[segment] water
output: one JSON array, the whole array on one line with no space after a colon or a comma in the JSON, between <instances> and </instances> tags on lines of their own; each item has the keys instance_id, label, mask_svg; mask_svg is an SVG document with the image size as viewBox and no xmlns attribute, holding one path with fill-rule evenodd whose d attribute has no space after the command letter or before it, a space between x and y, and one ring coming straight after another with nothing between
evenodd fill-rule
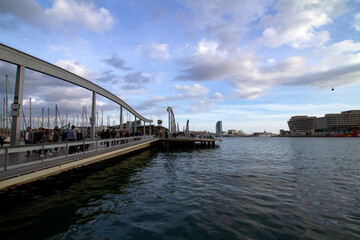
<instances>
[{"instance_id":1,"label":"water","mask_svg":"<svg viewBox=\"0 0 360 240\"><path fill-rule=\"evenodd\" d=\"M214 148L169 151L151 150L94 165L85 169L73 171L0 194L0 239L7 239L360 239L360 139L350 138L226 138Z\"/></svg>"}]
</instances>

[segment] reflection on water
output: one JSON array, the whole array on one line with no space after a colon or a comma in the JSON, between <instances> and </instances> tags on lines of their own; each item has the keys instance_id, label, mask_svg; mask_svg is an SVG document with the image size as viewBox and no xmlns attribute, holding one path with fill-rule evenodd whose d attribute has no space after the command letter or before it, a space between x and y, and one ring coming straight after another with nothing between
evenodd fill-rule
<instances>
[{"instance_id":1,"label":"reflection on water","mask_svg":"<svg viewBox=\"0 0 360 240\"><path fill-rule=\"evenodd\" d=\"M153 150L93 165L84 169L79 169L30 185L0 194L1 205L6 207L1 209L0 236L9 239L190 239L360 239L360 186L359 139L308 138L225 138L218 148L166 151Z\"/></svg>"}]
</instances>

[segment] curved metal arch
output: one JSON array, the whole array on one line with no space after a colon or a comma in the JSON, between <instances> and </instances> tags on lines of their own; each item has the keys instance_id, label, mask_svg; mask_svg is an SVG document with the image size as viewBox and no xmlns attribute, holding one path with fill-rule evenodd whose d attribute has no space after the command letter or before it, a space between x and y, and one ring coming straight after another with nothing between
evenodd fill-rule
<instances>
[{"instance_id":1,"label":"curved metal arch","mask_svg":"<svg viewBox=\"0 0 360 240\"><path fill-rule=\"evenodd\" d=\"M189 137L189 120L187 120L185 134L186 137Z\"/></svg>"},{"instance_id":2,"label":"curved metal arch","mask_svg":"<svg viewBox=\"0 0 360 240\"><path fill-rule=\"evenodd\" d=\"M169 116L169 131L170 133L174 133L176 132L176 128L175 117L173 111L171 107L168 107L167 109Z\"/></svg>"},{"instance_id":3,"label":"curved metal arch","mask_svg":"<svg viewBox=\"0 0 360 240\"><path fill-rule=\"evenodd\" d=\"M95 92L100 95L117 103L133 114L135 116L142 121L151 123L153 121L144 117L138 113L131 107L126 103L118 97L108 91L97 85L83 78L68 71L57 66L22 52L7 46L0 43L0 60L11 63L17 65L23 66L26 68L51 76L55 77L73 84Z\"/></svg>"}]
</instances>

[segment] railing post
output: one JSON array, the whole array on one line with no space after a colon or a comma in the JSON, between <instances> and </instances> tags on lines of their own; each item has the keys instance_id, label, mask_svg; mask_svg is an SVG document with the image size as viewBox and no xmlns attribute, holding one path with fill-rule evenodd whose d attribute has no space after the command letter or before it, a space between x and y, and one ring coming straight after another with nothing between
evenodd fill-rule
<instances>
[{"instance_id":1,"label":"railing post","mask_svg":"<svg viewBox=\"0 0 360 240\"><path fill-rule=\"evenodd\" d=\"M83 154L85 154L85 139L83 139Z\"/></svg>"},{"instance_id":2,"label":"railing post","mask_svg":"<svg viewBox=\"0 0 360 240\"><path fill-rule=\"evenodd\" d=\"M68 141L66 141L66 157L68 157L69 148L68 143Z\"/></svg>"},{"instance_id":3,"label":"railing post","mask_svg":"<svg viewBox=\"0 0 360 240\"><path fill-rule=\"evenodd\" d=\"M4 167L4 171L7 171L8 163L8 157L9 159L8 154L8 147L5 147L5 158Z\"/></svg>"},{"instance_id":4,"label":"railing post","mask_svg":"<svg viewBox=\"0 0 360 240\"><path fill-rule=\"evenodd\" d=\"M90 136L91 134L91 139L94 140L96 136L96 118L95 114L96 110L96 93L97 92L93 91L92 102L92 108L90 124L91 124L91 131Z\"/></svg>"},{"instance_id":5,"label":"railing post","mask_svg":"<svg viewBox=\"0 0 360 240\"><path fill-rule=\"evenodd\" d=\"M44 161L45 153L44 148L44 144L42 144L42 164Z\"/></svg>"}]
</instances>

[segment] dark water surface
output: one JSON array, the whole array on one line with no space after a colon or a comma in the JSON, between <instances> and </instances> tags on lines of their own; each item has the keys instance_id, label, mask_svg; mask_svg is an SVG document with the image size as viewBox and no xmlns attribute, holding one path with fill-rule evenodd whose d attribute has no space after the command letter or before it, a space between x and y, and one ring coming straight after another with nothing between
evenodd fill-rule
<instances>
[{"instance_id":1,"label":"dark water surface","mask_svg":"<svg viewBox=\"0 0 360 240\"><path fill-rule=\"evenodd\" d=\"M0 239L360 239L360 138L226 138L214 148L169 151L151 150L94 165L85 169L73 171L0 194Z\"/></svg>"}]
</instances>

